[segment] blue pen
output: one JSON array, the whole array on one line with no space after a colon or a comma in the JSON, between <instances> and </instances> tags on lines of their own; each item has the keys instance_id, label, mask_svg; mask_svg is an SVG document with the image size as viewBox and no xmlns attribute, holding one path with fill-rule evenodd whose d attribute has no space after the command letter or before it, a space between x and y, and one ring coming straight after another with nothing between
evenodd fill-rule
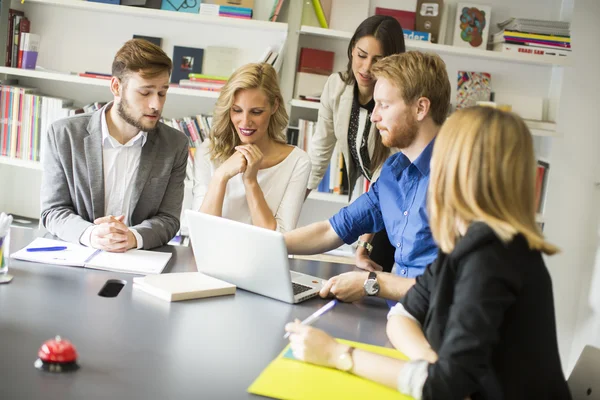
<instances>
[{"instance_id":1,"label":"blue pen","mask_svg":"<svg viewBox=\"0 0 600 400\"><path fill-rule=\"evenodd\" d=\"M29 252L42 252L59 251L66 250L67 248L67 246L55 246L53 247L45 247L31 248L27 248L26 251Z\"/></svg>"},{"instance_id":2,"label":"blue pen","mask_svg":"<svg viewBox=\"0 0 600 400\"><path fill-rule=\"evenodd\" d=\"M338 300L334 299L302 321L301 322L302 325L310 325L320 318L323 315L332 309L338 304ZM290 332L288 332L284 335L284 339L286 339L290 336Z\"/></svg>"}]
</instances>

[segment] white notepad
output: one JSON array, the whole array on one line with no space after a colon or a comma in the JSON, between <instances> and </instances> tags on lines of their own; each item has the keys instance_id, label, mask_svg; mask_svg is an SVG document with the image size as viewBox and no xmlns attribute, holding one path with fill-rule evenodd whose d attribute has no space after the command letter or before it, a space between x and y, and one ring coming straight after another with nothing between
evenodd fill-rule
<instances>
[{"instance_id":1,"label":"white notepad","mask_svg":"<svg viewBox=\"0 0 600 400\"><path fill-rule=\"evenodd\" d=\"M12 254L11 257L16 259L55 265L76 266L109 271L136 274L161 274L173 254L168 253L140 250L130 250L124 253L111 253L67 242L43 238L37 238L26 247ZM31 252L27 251L28 248L58 247L56 246L66 246L67 250L53 251Z\"/></svg>"},{"instance_id":2,"label":"white notepad","mask_svg":"<svg viewBox=\"0 0 600 400\"><path fill-rule=\"evenodd\" d=\"M172 273L156 276L137 277L133 279L134 284L133 287L160 298L167 301L177 301L210 297L234 294L237 286L198 272L187 272L185 273Z\"/></svg>"}]
</instances>

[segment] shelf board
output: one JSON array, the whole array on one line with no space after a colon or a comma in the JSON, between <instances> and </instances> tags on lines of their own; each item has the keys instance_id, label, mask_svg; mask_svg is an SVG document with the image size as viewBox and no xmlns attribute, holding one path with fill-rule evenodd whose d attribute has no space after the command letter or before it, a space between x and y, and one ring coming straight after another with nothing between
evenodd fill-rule
<instances>
[{"instance_id":1,"label":"shelf board","mask_svg":"<svg viewBox=\"0 0 600 400\"><path fill-rule=\"evenodd\" d=\"M32 169L41 171L42 167L41 163L37 161L23 160L4 156L0 156L0 164L10 165L18 167Z\"/></svg>"},{"instance_id":2,"label":"shelf board","mask_svg":"<svg viewBox=\"0 0 600 400\"><path fill-rule=\"evenodd\" d=\"M292 99L290 103L292 107L294 107L310 109L318 110L321 103L317 102L309 101L297 99Z\"/></svg>"},{"instance_id":3,"label":"shelf board","mask_svg":"<svg viewBox=\"0 0 600 400\"><path fill-rule=\"evenodd\" d=\"M567 66L571 65L571 57L542 56L525 54L509 54L501 52L458 47L449 45L437 44L423 41L411 40L405 40L407 50L417 50L437 53L441 55L445 55L484 59L508 62L554 66ZM350 40L354 33L309 26L301 26L300 33L302 34L344 40Z\"/></svg>"},{"instance_id":4,"label":"shelf board","mask_svg":"<svg viewBox=\"0 0 600 400\"><path fill-rule=\"evenodd\" d=\"M122 15L128 15L146 18L153 18L163 20L167 19L181 21L241 28L244 29L251 29L275 31L287 31L287 23L275 22L259 20L247 20L236 18L209 16L204 15L155 9L99 3L81 0L26 0L25 4L44 5L84 10L93 12L116 13Z\"/></svg>"},{"instance_id":5,"label":"shelf board","mask_svg":"<svg viewBox=\"0 0 600 400\"><path fill-rule=\"evenodd\" d=\"M338 203L346 205L348 204L348 195L343 195L332 193L318 192L314 190L309 194L308 199L320 201L325 201Z\"/></svg>"},{"instance_id":6,"label":"shelf board","mask_svg":"<svg viewBox=\"0 0 600 400\"><path fill-rule=\"evenodd\" d=\"M531 132L532 136L557 136L556 127L556 123L548 121L524 120ZM292 107L296 107L301 108L318 110L321 103L296 99L292 99L290 103Z\"/></svg>"},{"instance_id":7,"label":"shelf board","mask_svg":"<svg viewBox=\"0 0 600 400\"><path fill-rule=\"evenodd\" d=\"M32 70L7 67L0 67L0 74L1 74L47 80L51 80L71 83L80 84L99 86L108 88L110 85L110 80L97 78L83 77L76 74L58 72L54 71ZM194 97L212 98L215 99L219 97L219 92L185 88L177 87L170 87L168 91L169 94L180 95Z\"/></svg>"}]
</instances>

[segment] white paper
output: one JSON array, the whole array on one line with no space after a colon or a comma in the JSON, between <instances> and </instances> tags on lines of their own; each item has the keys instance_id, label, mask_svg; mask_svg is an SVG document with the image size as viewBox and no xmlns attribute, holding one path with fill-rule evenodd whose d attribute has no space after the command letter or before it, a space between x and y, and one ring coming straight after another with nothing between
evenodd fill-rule
<instances>
[{"instance_id":1,"label":"white paper","mask_svg":"<svg viewBox=\"0 0 600 400\"><path fill-rule=\"evenodd\" d=\"M171 253L158 252L143 250L130 250L124 253L119 253L101 252L92 258L89 262L85 263L85 267L95 269L144 275L151 274L160 274L166 266L172 255Z\"/></svg>"},{"instance_id":2,"label":"white paper","mask_svg":"<svg viewBox=\"0 0 600 400\"><path fill-rule=\"evenodd\" d=\"M82 267L87 259L91 257L97 251L96 249L62 241L43 238L37 238L26 247L12 254L11 257L16 259L34 262L49 264L71 266L77 266ZM26 248L55 247L58 246L66 246L67 250L53 251L28 252Z\"/></svg>"}]
</instances>

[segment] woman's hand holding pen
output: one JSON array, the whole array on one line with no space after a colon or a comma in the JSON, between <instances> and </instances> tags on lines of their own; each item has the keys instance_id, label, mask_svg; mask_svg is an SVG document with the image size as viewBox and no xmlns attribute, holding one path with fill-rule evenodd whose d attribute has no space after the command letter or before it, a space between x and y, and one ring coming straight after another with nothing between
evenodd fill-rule
<instances>
[{"instance_id":1,"label":"woman's hand holding pen","mask_svg":"<svg viewBox=\"0 0 600 400\"><path fill-rule=\"evenodd\" d=\"M263 158L263 154L257 146L252 144L245 145L236 146L235 149L244 156L247 162L247 166L243 176L244 183L255 183L257 179L257 173L261 166Z\"/></svg>"},{"instance_id":2,"label":"woman's hand holding pen","mask_svg":"<svg viewBox=\"0 0 600 400\"><path fill-rule=\"evenodd\" d=\"M348 346L339 343L333 338L322 330L301 324L297 318L293 323L289 323L285 326L285 330L291 333L289 338L290 342L290 347L296 359L318 365L335 368L336 362L343 353L347 350Z\"/></svg>"}]
</instances>

